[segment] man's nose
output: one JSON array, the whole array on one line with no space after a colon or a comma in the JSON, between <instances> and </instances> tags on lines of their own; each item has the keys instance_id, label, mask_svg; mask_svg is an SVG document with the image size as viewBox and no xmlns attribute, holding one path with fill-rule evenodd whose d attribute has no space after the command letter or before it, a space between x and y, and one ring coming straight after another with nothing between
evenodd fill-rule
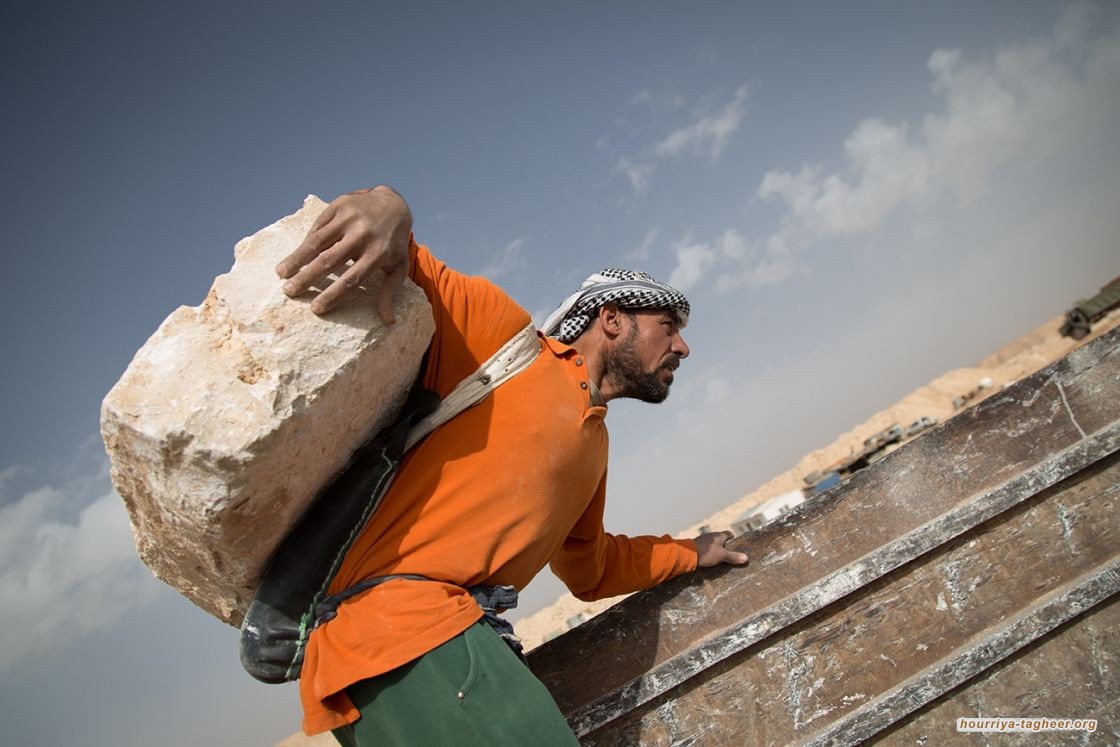
<instances>
[{"instance_id":1,"label":"man's nose","mask_svg":"<svg viewBox=\"0 0 1120 747\"><path fill-rule=\"evenodd\" d=\"M688 357L690 352L690 348L684 340L682 335L678 332L673 338L672 352L682 359Z\"/></svg>"}]
</instances>

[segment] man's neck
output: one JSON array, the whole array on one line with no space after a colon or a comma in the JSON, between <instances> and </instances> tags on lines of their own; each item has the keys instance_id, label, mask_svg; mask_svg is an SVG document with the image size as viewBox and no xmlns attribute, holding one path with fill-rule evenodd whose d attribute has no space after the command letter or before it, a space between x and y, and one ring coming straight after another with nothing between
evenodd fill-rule
<instances>
[{"instance_id":1,"label":"man's neck","mask_svg":"<svg viewBox=\"0 0 1120 747\"><path fill-rule=\"evenodd\" d=\"M605 407L607 404L601 393L599 388L593 380L589 379L589 387L591 404L594 406Z\"/></svg>"},{"instance_id":2,"label":"man's neck","mask_svg":"<svg viewBox=\"0 0 1120 747\"><path fill-rule=\"evenodd\" d=\"M604 360L598 345L581 337L569 345L577 352L577 357L582 358L587 368L587 372L592 391L597 394L601 405L605 406L608 401L619 396L605 379L606 370Z\"/></svg>"}]
</instances>

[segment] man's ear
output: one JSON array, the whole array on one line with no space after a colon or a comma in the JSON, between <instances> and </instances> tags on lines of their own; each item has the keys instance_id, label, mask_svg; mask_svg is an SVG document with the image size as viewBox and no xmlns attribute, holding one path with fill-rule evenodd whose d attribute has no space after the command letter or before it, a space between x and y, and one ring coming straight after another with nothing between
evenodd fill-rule
<instances>
[{"instance_id":1,"label":"man's ear","mask_svg":"<svg viewBox=\"0 0 1120 747\"><path fill-rule=\"evenodd\" d=\"M622 318L624 315L619 307L613 303L608 303L599 308L597 320L603 332L608 339L613 339L622 334Z\"/></svg>"}]
</instances>

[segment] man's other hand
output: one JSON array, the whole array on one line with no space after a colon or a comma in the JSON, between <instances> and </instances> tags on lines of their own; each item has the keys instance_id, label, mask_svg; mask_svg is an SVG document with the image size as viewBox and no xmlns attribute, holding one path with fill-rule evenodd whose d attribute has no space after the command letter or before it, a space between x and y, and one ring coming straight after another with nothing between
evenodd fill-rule
<instances>
[{"instance_id":1,"label":"man's other hand","mask_svg":"<svg viewBox=\"0 0 1120 747\"><path fill-rule=\"evenodd\" d=\"M735 536L729 531L701 534L693 539L696 546L698 555L698 567L708 567L724 563L735 565L742 565L747 564L749 559L747 553L728 550L724 545Z\"/></svg>"},{"instance_id":2,"label":"man's other hand","mask_svg":"<svg viewBox=\"0 0 1120 747\"><path fill-rule=\"evenodd\" d=\"M331 272L339 273L338 280L322 291L310 305L314 314L325 314L336 305L348 289L358 286L376 270L385 274L378 301L378 314L387 325L396 322L393 311L395 298L409 271L409 238L412 226L412 215L405 200L392 188L381 186L372 189L339 196L325 208L300 246L276 267L277 275L287 280L282 288L287 295L295 298L315 286L322 288L324 281Z\"/></svg>"}]
</instances>

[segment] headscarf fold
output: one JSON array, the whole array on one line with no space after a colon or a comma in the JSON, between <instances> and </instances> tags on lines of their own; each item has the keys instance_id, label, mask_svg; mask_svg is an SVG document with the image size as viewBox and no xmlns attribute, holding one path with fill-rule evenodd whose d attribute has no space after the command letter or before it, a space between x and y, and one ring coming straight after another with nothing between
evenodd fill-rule
<instances>
[{"instance_id":1,"label":"headscarf fold","mask_svg":"<svg viewBox=\"0 0 1120 747\"><path fill-rule=\"evenodd\" d=\"M674 310L678 314L680 328L686 326L690 311L690 305L683 293L668 285L657 281L647 273L613 268L608 268L587 278L581 285L579 290L571 295L546 319L540 330L547 336L554 337L564 344L570 344L582 334L602 306L613 303L625 309L666 308Z\"/></svg>"}]
</instances>

